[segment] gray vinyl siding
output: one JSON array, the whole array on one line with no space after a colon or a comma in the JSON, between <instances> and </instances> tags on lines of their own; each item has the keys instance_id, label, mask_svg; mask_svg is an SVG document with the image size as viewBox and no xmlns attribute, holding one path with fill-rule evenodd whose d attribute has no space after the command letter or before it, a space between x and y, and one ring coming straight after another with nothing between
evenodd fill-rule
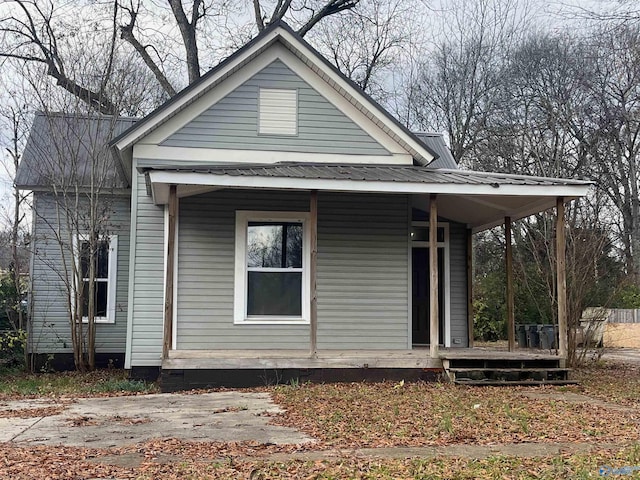
<instances>
[{"instance_id":1,"label":"gray vinyl siding","mask_svg":"<svg viewBox=\"0 0 640 480\"><path fill-rule=\"evenodd\" d=\"M280 61L276 60L214 105L162 142L162 146L277 151L315 153L389 155L388 151L333 105ZM294 136L272 135L258 135L258 96L260 87L267 88L298 89L298 134Z\"/></svg>"},{"instance_id":2,"label":"gray vinyl siding","mask_svg":"<svg viewBox=\"0 0 640 480\"><path fill-rule=\"evenodd\" d=\"M302 349L309 347L309 325L233 325L234 292L235 230L236 210L285 211L309 211L309 193L290 192L243 191L223 191L181 199L179 208L178 267L178 314L177 349Z\"/></svg>"},{"instance_id":3,"label":"gray vinyl siding","mask_svg":"<svg viewBox=\"0 0 640 480\"><path fill-rule=\"evenodd\" d=\"M318 218L318 349L406 349L408 344L408 294L409 290L408 261L408 201L405 195L365 195L321 193L319 197Z\"/></svg>"},{"instance_id":4,"label":"gray vinyl siding","mask_svg":"<svg viewBox=\"0 0 640 480\"><path fill-rule=\"evenodd\" d=\"M72 353L72 346L70 338L69 317L65 284L61 249L55 234L57 228L56 200L52 194L35 192L33 202L34 217L32 243L34 250L32 261L31 290L31 306L32 322L30 336L30 348L33 353ZM110 211L109 226L109 233L117 236L117 249L116 312L115 323L96 323L96 353L124 353L125 349L127 322L127 304L129 260L129 212L130 198L123 196L105 198ZM62 233L61 238L68 238L67 234ZM64 248L69 256L70 248Z\"/></svg>"},{"instance_id":5,"label":"gray vinyl siding","mask_svg":"<svg viewBox=\"0 0 640 480\"><path fill-rule=\"evenodd\" d=\"M450 262L450 302L451 313L450 317L451 325L451 347L468 347L467 290L467 268L466 264L467 258L467 230L464 224L451 222L449 230ZM460 339L460 344L454 343L455 339Z\"/></svg>"},{"instance_id":6,"label":"gray vinyl siding","mask_svg":"<svg viewBox=\"0 0 640 480\"><path fill-rule=\"evenodd\" d=\"M165 273L164 258L164 207L154 205L151 197L147 196L144 175L136 174L133 180L137 182L133 190L133 198L136 203L135 214L135 245L133 271L134 284L132 290L132 307L131 344L130 359L127 359L131 366L155 366L161 364L163 337L163 327L164 277Z\"/></svg>"},{"instance_id":7,"label":"gray vinyl siding","mask_svg":"<svg viewBox=\"0 0 640 480\"><path fill-rule=\"evenodd\" d=\"M319 197L318 252L318 349L407 349L408 282L407 196L355 195L321 193ZM264 210L309 211L309 193L244 191L225 191L181 199L179 213L178 320L177 349L306 349L309 342L309 325L233 325L235 210Z\"/></svg>"}]
</instances>

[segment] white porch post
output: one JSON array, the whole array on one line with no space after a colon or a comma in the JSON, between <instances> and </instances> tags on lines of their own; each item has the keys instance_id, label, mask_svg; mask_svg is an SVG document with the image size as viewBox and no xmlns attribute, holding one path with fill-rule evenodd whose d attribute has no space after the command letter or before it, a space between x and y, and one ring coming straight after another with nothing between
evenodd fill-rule
<instances>
[{"instance_id":1,"label":"white porch post","mask_svg":"<svg viewBox=\"0 0 640 480\"><path fill-rule=\"evenodd\" d=\"M429 251L430 292L430 353L430 358L438 358L439 330L439 316L438 293L438 260L437 237L438 224L437 211L437 203L436 194L430 195Z\"/></svg>"},{"instance_id":2,"label":"white porch post","mask_svg":"<svg viewBox=\"0 0 640 480\"><path fill-rule=\"evenodd\" d=\"M508 332L508 351L515 351L515 319L513 275L512 233L512 226L511 217L506 216L505 219L505 257L506 279L507 326Z\"/></svg>"},{"instance_id":3,"label":"white porch post","mask_svg":"<svg viewBox=\"0 0 640 480\"><path fill-rule=\"evenodd\" d=\"M565 210L563 197L558 197L556 207L557 214L556 219L556 253L557 295L558 317L559 343L559 356L566 360L568 352L567 329L567 292L566 269L566 248L565 225Z\"/></svg>"},{"instance_id":4,"label":"white porch post","mask_svg":"<svg viewBox=\"0 0 640 480\"><path fill-rule=\"evenodd\" d=\"M311 283L310 288L310 355L315 356L317 352L317 229L318 207L318 191L314 190L310 192L310 250L311 254L310 263L310 279Z\"/></svg>"},{"instance_id":5,"label":"white porch post","mask_svg":"<svg viewBox=\"0 0 640 480\"><path fill-rule=\"evenodd\" d=\"M172 344L173 321L174 276L175 248L176 218L177 212L177 186L173 183L169 188L168 219L168 233L166 257L166 276L165 293L164 316L163 353L163 358L167 358Z\"/></svg>"}]
</instances>

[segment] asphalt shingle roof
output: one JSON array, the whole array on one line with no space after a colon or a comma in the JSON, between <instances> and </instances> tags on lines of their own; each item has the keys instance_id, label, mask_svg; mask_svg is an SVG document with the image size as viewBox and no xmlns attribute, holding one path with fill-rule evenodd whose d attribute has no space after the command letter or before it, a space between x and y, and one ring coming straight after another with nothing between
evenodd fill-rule
<instances>
[{"instance_id":1,"label":"asphalt shingle roof","mask_svg":"<svg viewBox=\"0 0 640 480\"><path fill-rule=\"evenodd\" d=\"M112 137L130 127L137 120L130 118L117 118L109 116L93 116L52 113L45 114L38 112L35 117L16 177L16 184L21 188L51 187L54 185L59 188L70 185L86 187L90 186L92 167L96 170L96 174L102 179L101 184L106 188L123 188L127 186L119 166L110 151L108 143Z\"/></svg>"}]
</instances>

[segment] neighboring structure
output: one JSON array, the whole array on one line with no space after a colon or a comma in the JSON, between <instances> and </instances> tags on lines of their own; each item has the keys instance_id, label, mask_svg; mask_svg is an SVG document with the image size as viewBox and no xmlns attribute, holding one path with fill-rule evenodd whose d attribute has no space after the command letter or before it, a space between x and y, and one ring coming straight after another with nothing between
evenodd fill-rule
<instances>
[{"instance_id":1,"label":"neighboring structure","mask_svg":"<svg viewBox=\"0 0 640 480\"><path fill-rule=\"evenodd\" d=\"M576 344L609 348L640 348L640 309L611 309L600 307L589 307L583 311L580 326L576 333Z\"/></svg>"},{"instance_id":2,"label":"neighboring structure","mask_svg":"<svg viewBox=\"0 0 640 480\"><path fill-rule=\"evenodd\" d=\"M120 225L131 232L128 239L122 230L118 237L118 296L115 324L105 325L98 335L119 332L118 349L124 345L126 367L139 374L161 370L167 385L232 383L262 381L273 372L309 375L340 369L342 373L443 367L439 348L469 347L472 342L470 315L470 247L472 234L556 206L560 209L559 232L563 232L563 203L586 194L590 182L458 170L440 136L411 133L345 77L284 24L273 25L194 84L113 139L111 146L124 182L130 189L130 206L114 208L114 216L123 215ZM46 316L38 312L41 294L55 303L55 288L46 293L34 282L34 320ZM40 218L49 216L37 199L34 238L39 241ZM563 262L559 262L560 319L562 323L564 299ZM32 162L26 151L21 171L26 176ZM40 183L19 182L23 188L44 188ZM566 343L561 336L561 354L566 353ZM562 234L557 245L564 251Z\"/></svg>"}]
</instances>

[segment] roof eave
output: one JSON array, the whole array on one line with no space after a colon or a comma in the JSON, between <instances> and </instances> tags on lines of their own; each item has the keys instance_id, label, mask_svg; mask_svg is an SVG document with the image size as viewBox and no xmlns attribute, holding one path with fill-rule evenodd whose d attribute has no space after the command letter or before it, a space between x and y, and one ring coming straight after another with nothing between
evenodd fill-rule
<instances>
[{"instance_id":1,"label":"roof eave","mask_svg":"<svg viewBox=\"0 0 640 480\"><path fill-rule=\"evenodd\" d=\"M159 203L165 203L165 195L157 193L155 188L163 188L169 184L188 185L206 185L227 188L247 188L293 190L310 190L367 193L411 194L487 195L496 196L533 196L543 198L555 198L559 197L574 198L586 196L592 185L588 184L526 185L517 185L505 184L497 186L490 184L427 183L391 181L346 180L286 177L270 177L192 172L180 172L152 170L148 172L154 195Z\"/></svg>"}]
</instances>

